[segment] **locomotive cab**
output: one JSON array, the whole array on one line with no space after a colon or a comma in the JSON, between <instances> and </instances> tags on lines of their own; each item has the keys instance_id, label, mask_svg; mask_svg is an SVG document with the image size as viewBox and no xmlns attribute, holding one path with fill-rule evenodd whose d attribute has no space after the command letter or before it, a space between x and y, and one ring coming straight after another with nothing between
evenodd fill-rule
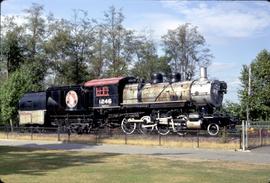
<instances>
[{"instance_id":1,"label":"locomotive cab","mask_svg":"<svg viewBox=\"0 0 270 183\"><path fill-rule=\"evenodd\" d=\"M116 77L114 78L98 79L87 81L89 82L84 83L85 88L86 87L92 87L93 89L93 107L96 108L119 108L120 104L123 100L123 90L126 84L129 83L134 83L138 81L133 77Z\"/></svg>"}]
</instances>

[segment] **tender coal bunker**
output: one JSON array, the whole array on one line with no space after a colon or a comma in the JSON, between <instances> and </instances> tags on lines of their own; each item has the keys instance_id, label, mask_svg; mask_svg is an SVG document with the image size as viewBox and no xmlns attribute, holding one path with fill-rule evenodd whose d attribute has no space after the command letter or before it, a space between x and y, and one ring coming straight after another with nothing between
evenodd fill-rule
<instances>
[{"instance_id":1,"label":"tender coal bunker","mask_svg":"<svg viewBox=\"0 0 270 183\"><path fill-rule=\"evenodd\" d=\"M27 93L20 99L19 104L19 110L37 110L46 109L46 92L34 92L30 93Z\"/></svg>"}]
</instances>

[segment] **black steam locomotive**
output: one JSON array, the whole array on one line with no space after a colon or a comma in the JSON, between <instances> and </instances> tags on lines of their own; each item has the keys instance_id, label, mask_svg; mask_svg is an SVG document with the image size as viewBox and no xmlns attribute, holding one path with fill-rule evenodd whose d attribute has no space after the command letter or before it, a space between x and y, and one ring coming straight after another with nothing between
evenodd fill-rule
<instances>
[{"instance_id":1,"label":"black steam locomotive","mask_svg":"<svg viewBox=\"0 0 270 183\"><path fill-rule=\"evenodd\" d=\"M79 133L89 132L94 128L100 128L104 126L115 127L121 127L124 133L131 134L137 129L142 133L147 133L156 130L162 135L166 135L170 132L175 132L182 136L185 132L191 129L206 129L210 135L217 135L221 128L235 126L229 117L214 114L214 110L222 105L223 96L227 90L227 86L225 82L216 80L211 80L207 79L206 68L201 68L201 75L199 79L194 80L182 81L179 74L175 74L169 82L163 82L163 76L160 74L156 74L151 82L147 83L133 77L120 77L90 80L80 85L71 86L51 87L44 92L26 93L21 99L19 103L19 117L20 125L51 126L65 126L77 131Z\"/></svg>"}]
</instances>

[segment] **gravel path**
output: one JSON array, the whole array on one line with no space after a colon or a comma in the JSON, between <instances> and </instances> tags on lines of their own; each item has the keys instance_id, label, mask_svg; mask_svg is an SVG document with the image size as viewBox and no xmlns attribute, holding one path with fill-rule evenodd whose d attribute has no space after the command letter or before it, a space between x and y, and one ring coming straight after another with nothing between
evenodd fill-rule
<instances>
[{"instance_id":1,"label":"gravel path","mask_svg":"<svg viewBox=\"0 0 270 183\"><path fill-rule=\"evenodd\" d=\"M196 149L178 148L152 147L137 146L125 145L112 145L106 144L96 145L78 144L47 141L35 141L13 140L0 140L0 146L16 146L32 148L53 149L59 150L78 151L101 152L109 153L130 154L138 154L158 156L160 157L178 159L187 159L196 161L207 160L220 160L237 162L265 164L270 164L270 146L260 148L250 151L243 152L239 151L217 150Z\"/></svg>"}]
</instances>

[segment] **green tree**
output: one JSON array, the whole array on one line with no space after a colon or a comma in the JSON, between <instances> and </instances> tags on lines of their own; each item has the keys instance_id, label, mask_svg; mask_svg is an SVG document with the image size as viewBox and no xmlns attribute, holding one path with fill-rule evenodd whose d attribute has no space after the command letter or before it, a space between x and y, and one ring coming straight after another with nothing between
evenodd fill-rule
<instances>
[{"instance_id":1,"label":"green tree","mask_svg":"<svg viewBox=\"0 0 270 183\"><path fill-rule=\"evenodd\" d=\"M26 22L24 26L26 31L25 31L27 39L27 49L29 58L34 58L37 54L41 52L43 48L43 42L45 39L45 25L46 27L43 11L44 13L44 9L43 6L35 3L33 3L31 7L28 9L23 10L26 12L26 17L25 15Z\"/></svg>"},{"instance_id":2,"label":"green tree","mask_svg":"<svg viewBox=\"0 0 270 183\"><path fill-rule=\"evenodd\" d=\"M174 30L169 30L166 35L162 36L164 48L167 56L171 58L171 67L174 72L179 72L185 78L188 76L187 73L191 76L194 76L195 70L198 66L208 66L212 57L209 48L207 48L206 42L203 36L198 32L197 27L194 27L187 23L183 25L181 25Z\"/></svg>"},{"instance_id":3,"label":"green tree","mask_svg":"<svg viewBox=\"0 0 270 183\"><path fill-rule=\"evenodd\" d=\"M169 64L169 58L164 56L160 58L157 54L156 47L153 41L145 36L143 36L139 39L137 39L135 48L135 57L136 63L135 61L134 67L131 71L132 75L148 80L150 80L152 75L153 74L159 72L163 73L167 75L171 73L171 70Z\"/></svg>"},{"instance_id":4,"label":"green tree","mask_svg":"<svg viewBox=\"0 0 270 183\"><path fill-rule=\"evenodd\" d=\"M227 101L222 105L222 106L220 111L223 112L224 112L230 115L231 116L239 118L237 119L241 119L245 118L245 112L242 107L241 104L233 102Z\"/></svg>"},{"instance_id":5,"label":"green tree","mask_svg":"<svg viewBox=\"0 0 270 183\"><path fill-rule=\"evenodd\" d=\"M104 30L105 38L105 56L107 71L106 71L108 76L114 76L127 75L128 71L128 67L131 62L134 51L133 42L134 35L133 31L125 29L123 25L124 16L121 10L117 10L113 5L104 15L105 17L104 22L102 25Z\"/></svg>"},{"instance_id":6,"label":"green tree","mask_svg":"<svg viewBox=\"0 0 270 183\"><path fill-rule=\"evenodd\" d=\"M93 52L90 64L90 78L101 78L104 76L106 76L105 69L106 64L105 47L105 32L102 25L98 25L96 28L95 32L95 41L93 45Z\"/></svg>"},{"instance_id":7,"label":"green tree","mask_svg":"<svg viewBox=\"0 0 270 183\"><path fill-rule=\"evenodd\" d=\"M47 71L49 67L49 65L47 61L44 49L44 43L46 42L48 35L46 20L44 17L44 9L42 5L37 4L33 3L31 7L23 11L26 13L25 18L26 21L24 25L23 24L24 30L24 34L25 44L23 48L25 58L25 62L29 65L33 65L34 66L32 72L38 74L35 78L35 83L41 87L44 86L44 79L47 73Z\"/></svg>"},{"instance_id":8,"label":"green tree","mask_svg":"<svg viewBox=\"0 0 270 183\"><path fill-rule=\"evenodd\" d=\"M95 34L94 28L93 21L88 18L87 12L81 11L74 11L74 20L70 21L62 19L61 20L55 19L51 22L50 26L50 30L53 36L49 39L45 45L46 55L52 66L52 71L55 76L57 83L54 84L78 84L86 80L90 77L88 64L89 66L92 62L93 52L93 45L95 41L94 33Z\"/></svg>"},{"instance_id":9,"label":"green tree","mask_svg":"<svg viewBox=\"0 0 270 183\"><path fill-rule=\"evenodd\" d=\"M241 100L241 104L246 111L247 105L248 105L250 109L250 115L252 119L270 120L270 52L266 50L262 50L252 62L251 65L251 94L252 95L248 96L248 67L247 65L243 65L240 78L242 84L241 87L242 87L239 91L239 95Z\"/></svg>"},{"instance_id":10,"label":"green tree","mask_svg":"<svg viewBox=\"0 0 270 183\"><path fill-rule=\"evenodd\" d=\"M36 91L40 89L40 86L36 84L36 73L32 72L29 72L29 70L36 70L34 65L23 65L23 66L12 73L7 80L3 82L0 88L0 116L1 120L0 122L4 123L8 123L10 120L14 122L17 120L18 103L23 94L30 91Z\"/></svg>"},{"instance_id":11,"label":"green tree","mask_svg":"<svg viewBox=\"0 0 270 183\"><path fill-rule=\"evenodd\" d=\"M4 23L4 27L5 31L2 48L3 48L3 53L4 59L6 63L6 71L8 75L15 71L24 60L23 51L23 46L24 42L23 31L24 33L23 27L16 24L14 20L14 17L6 17Z\"/></svg>"}]
</instances>

